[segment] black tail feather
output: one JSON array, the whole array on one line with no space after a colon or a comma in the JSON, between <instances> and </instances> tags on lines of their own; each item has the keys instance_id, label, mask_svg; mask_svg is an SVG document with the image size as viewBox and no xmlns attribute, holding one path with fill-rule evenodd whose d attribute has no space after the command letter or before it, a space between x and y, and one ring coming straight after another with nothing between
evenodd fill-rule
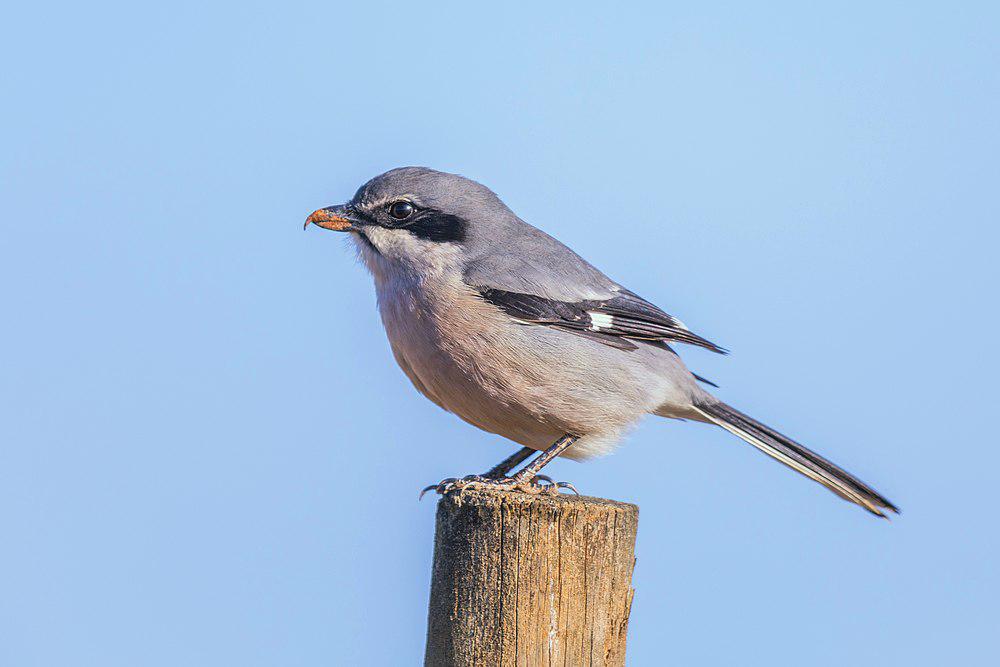
<instances>
[{"instance_id":1,"label":"black tail feather","mask_svg":"<svg viewBox=\"0 0 1000 667\"><path fill-rule=\"evenodd\" d=\"M883 508L899 514L899 509L887 499L865 483L833 463L778 432L722 402L713 402L696 406L698 410L711 421L723 427L777 460L823 485L846 500L856 503L877 516L886 517Z\"/></svg>"}]
</instances>

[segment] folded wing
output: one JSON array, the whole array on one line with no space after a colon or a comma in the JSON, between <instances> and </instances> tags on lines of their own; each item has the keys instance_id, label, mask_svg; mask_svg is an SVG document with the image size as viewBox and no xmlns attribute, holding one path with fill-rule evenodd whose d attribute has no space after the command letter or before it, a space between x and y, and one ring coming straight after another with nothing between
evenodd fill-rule
<instances>
[{"instance_id":1,"label":"folded wing","mask_svg":"<svg viewBox=\"0 0 1000 667\"><path fill-rule=\"evenodd\" d=\"M636 349L634 341L687 343L725 354L726 350L689 330L683 323L632 292L616 287L609 298L562 301L525 293L509 291L493 287L473 286L483 299L499 308L516 321L527 324L548 326L591 338L608 345L626 350Z\"/></svg>"}]
</instances>

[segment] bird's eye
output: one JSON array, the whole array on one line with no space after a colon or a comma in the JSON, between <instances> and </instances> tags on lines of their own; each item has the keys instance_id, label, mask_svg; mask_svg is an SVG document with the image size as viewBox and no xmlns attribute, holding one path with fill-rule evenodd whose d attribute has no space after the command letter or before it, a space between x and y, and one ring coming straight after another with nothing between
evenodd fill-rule
<instances>
[{"instance_id":1,"label":"bird's eye","mask_svg":"<svg viewBox=\"0 0 1000 667\"><path fill-rule=\"evenodd\" d=\"M396 201L390 205L388 211L390 216L395 219L400 220L406 219L414 213L416 209L409 201Z\"/></svg>"}]
</instances>

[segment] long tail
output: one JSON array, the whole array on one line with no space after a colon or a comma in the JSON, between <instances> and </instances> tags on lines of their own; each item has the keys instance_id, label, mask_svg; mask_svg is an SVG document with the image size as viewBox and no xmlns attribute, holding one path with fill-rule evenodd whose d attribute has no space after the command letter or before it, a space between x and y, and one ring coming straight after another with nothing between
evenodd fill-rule
<instances>
[{"instance_id":1,"label":"long tail","mask_svg":"<svg viewBox=\"0 0 1000 667\"><path fill-rule=\"evenodd\" d=\"M899 514L899 509L871 487L836 465L783 435L722 402L706 403L695 406L696 410L710 421L718 425L789 467L823 485L839 496L862 507L876 516L887 518L883 508Z\"/></svg>"}]
</instances>

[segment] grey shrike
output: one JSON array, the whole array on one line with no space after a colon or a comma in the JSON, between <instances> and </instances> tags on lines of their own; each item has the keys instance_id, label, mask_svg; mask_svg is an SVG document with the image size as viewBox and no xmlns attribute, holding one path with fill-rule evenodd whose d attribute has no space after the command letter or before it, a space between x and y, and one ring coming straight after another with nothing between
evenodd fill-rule
<instances>
[{"instance_id":1,"label":"grey shrike","mask_svg":"<svg viewBox=\"0 0 1000 667\"><path fill-rule=\"evenodd\" d=\"M518 218L491 190L467 178L417 166L391 170L365 183L348 203L316 210L306 221L329 230L349 232L374 279L381 318L397 363L419 391L436 404L476 426L519 443L523 448L484 474L444 480L434 487L440 492L483 487L536 492L568 486L538 474L556 456L585 459L611 452L626 429L646 414L716 424L784 464L880 517L898 508L871 487L819 455L715 398L698 384L705 381L690 372L670 344L683 342L723 353L723 349L687 328L682 322L604 275L562 243ZM517 474L507 474L536 450L543 452Z\"/></svg>"}]
</instances>

